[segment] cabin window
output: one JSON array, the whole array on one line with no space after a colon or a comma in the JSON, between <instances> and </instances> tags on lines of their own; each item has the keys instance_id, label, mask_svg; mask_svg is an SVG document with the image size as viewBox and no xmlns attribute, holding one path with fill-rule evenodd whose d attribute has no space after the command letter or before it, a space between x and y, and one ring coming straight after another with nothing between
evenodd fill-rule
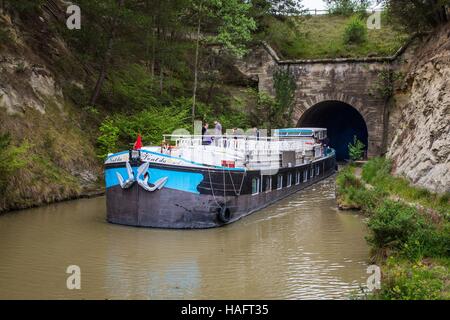
<instances>
[{"instance_id":1,"label":"cabin window","mask_svg":"<svg viewBox=\"0 0 450 320\"><path fill-rule=\"evenodd\" d=\"M278 175L277 178L277 190L279 190L283 188L283 177L282 175Z\"/></svg>"},{"instance_id":2,"label":"cabin window","mask_svg":"<svg viewBox=\"0 0 450 320\"><path fill-rule=\"evenodd\" d=\"M272 177L267 177L266 180L266 186L265 190L266 192L270 192L272 189Z\"/></svg>"},{"instance_id":3,"label":"cabin window","mask_svg":"<svg viewBox=\"0 0 450 320\"><path fill-rule=\"evenodd\" d=\"M258 178L253 178L252 181L252 195L256 195L259 194L260 186L260 179Z\"/></svg>"},{"instance_id":4,"label":"cabin window","mask_svg":"<svg viewBox=\"0 0 450 320\"><path fill-rule=\"evenodd\" d=\"M292 183L292 174L288 174L287 179L287 187L291 187Z\"/></svg>"},{"instance_id":5,"label":"cabin window","mask_svg":"<svg viewBox=\"0 0 450 320\"><path fill-rule=\"evenodd\" d=\"M303 172L303 181L306 182L308 181L308 171L306 170L304 171Z\"/></svg>"},{"instance_id":6,"label":"cabin window","mask_svg":"<svg viewBox=\"0 0 450 320\"><path fill-rule=\"evenodd\" d=\"M316 175L319 176L320 172L320 166L318 165L316 165Z\"/></svg>"},{"instance_id":7,"label":"cabin window","mask_svg":"<svg viewBox=\"0 0 450 320\"><path fill-rule=\"evenodd\" d=\"M314 167L311 167L310 172L310 178L313 179L315 174L314 173Z\"/></svg>"},{"instance_id":8,"label":"cabin window","mask_svg":"<svg viewBox=\"0 0 450 320\"><path fill-rule=\"evenodd\" d=\"M296 171L296 183L294 184L299 185L301 181L299 180L301 180L301 176L300 171Z\"/></svg>"}]
</instances>

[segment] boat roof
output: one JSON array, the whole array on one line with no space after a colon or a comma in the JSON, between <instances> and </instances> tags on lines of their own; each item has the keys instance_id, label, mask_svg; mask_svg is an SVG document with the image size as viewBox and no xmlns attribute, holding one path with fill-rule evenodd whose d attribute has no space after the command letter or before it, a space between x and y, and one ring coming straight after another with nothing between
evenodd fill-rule
<instances>
[{"instance_id":1,"label":"boat roof","mask_svg":"<svg viewBox=\"0 0 450 320\"><path fill-rule=\"evenodd\" d=\"M275 130L275 135L293 135L306 136L310 136L314 135L314 133L318 132L322 132L328 130L325 128L281 128L283 129L279 129Z\"/></svg>"}]
</instances>

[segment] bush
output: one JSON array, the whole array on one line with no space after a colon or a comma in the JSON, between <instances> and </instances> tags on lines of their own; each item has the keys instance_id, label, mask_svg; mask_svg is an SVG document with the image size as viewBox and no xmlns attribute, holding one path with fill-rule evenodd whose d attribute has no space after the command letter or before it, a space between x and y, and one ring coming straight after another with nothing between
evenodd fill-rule
<instances>
[{"instance_id":1,"label":"bush","mask_svg":"<svg viewBox=\"0 0 450 320\"><path fill-rule=\"evenodd\" d=\"M138 134L141 134L144 144L160 144L163 134L170 134L177 129L186 129L190 128L190 99L182 99L177 101L168 107L153 107L131 116L120 114L111 117L103 121L99 129L101 134L97 139L98 149L98 155L102 160L106 157L108 153L113 153L121 150L130 148L130 144L134 142Z\"/></svg>"},{"instance_id":2,"label":"bush","mask_svg":"<svg viewBox=\"0 0 450 320\"><path fill-rule=\"evenodd\" d=\"M354 141L348 145L349 155L351 160L354 161L360 160L363 158L365 146L355 135L354 137Z\"/></svg>"},{"instance_id":3,"label":"bush","mask_svg":"<svg viewBox=\"0 0 450 320\"><path fill-rule=\"evenodd\" d=\"M3 196L4 194L10 178L17 170L23 167L28 163L25 157L25 154L29 148L28 143L24 142L20 146L16 147L11 144L11 138L9 134L0 134L0 196Z\"/></svg>"},{"instance_id":4,"label":"bush","mask_svg":"<svg viewBox=\"0 0 450 320\"><path fill-rule=\"evenodd\" d=\"M355 13L365 14L368 7L370 1L364 0L327 0L328 9L330 14L338 15L349 16Z\"/></svg>"},{"instance_id":5,"label":"bush","mask_svg":"<svg viewBox=\"0 0 450 320\"><path fill-rule=\"evenodd\" d=\"M387 265L387 271L382 282L382 287L379 293L374 297L389 300L425 300L448 299L448 293L446 293L445 281L448 277L448 270L443 266L427 266L421 263L416 263L412 264L406 261L403 261L396 258L389 258Z\"/></svg>"},{"instance_id":6,"label":"bush","mask_svg":"<svg viewBox=\"0 0 450 320\"><path fill-rule=\"evenodd\" d=\"M396 202L389 200L385 200L375 211L368 224L371 234L367 239L375 248L384 248L386 247L400 249L404 243L406 243L411 235L416 232L419 227L420 220L416 209L398 202Z\"/></svg>"},{"instance_id":7,"label":"bush","mask_svg":"<svg viewBox=\"0 0 450 320\"><path fill-rule=\"evenodd\" d=\"M378 157L372 159L365 164L364 164L362 172L362 178L368 183L373 183L377 178L382 177L389 176L391 171L392 165L390 161L384 158Z\"/></svg>"},{"instance_id":8,"label":"bush","mask_svg":"<svg viewBox=\"0 0 450 320\"><path fill-rule=\"evenodd\" d=\"M431 224L422 223L419 227L413 234L411 234L401 250L401 255L410 260L411 261L418 261L425 257L444 257L449 255L450 251L450 223L446 223L440 230Z\"/></svg>"},{"instance_id":9,"label":"bush","mask_svg":"<svg viewBox=\"0 0 450 320\"><path fill-rule=\"evenodd\" d=\"M339 173L339 174L336 179L336 183L338 187L338 188L343 190L352 187L360 188L362 185L360 181L358 180L354 174L354 168L351 166L345 166Z\"/></svg>"},{"instance_id":10,"label":"bush","mask_svg":"<svg viewBox=\"0 0 450 320\"><path fill-rule=\"evenodd\" d=\"M344 43L347 44L361 44L367 41L367 27L364 21L358 17L357 16L353 16L349 21L344 31Z\"/></svg>"}]
</instances>

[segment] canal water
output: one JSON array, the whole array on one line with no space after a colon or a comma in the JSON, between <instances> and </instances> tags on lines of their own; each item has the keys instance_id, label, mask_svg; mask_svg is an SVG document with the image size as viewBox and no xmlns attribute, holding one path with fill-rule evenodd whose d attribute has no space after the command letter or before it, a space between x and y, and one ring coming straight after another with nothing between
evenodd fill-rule
<instances>
[{"instance_id":1,"label":"canal water","mask_svg":"<svg viewBox=\"0 0 450 320\"><path fill-rule=\"evenodd\" d=\"M367 277L366 271L369 252L365 241L366 227L362 218L356 215L337 211L334 197L335 193L334 179L328 179L280 202L226 227L207 230L171 230L141 229L108 224L105 220L105 198L86 199L62 203L0 216L0 299L119 299L123 298L146 299L348 299L365 284ZM81 269L81 290L68 290L66 286L66 270L69 265L78 265Z\"/></svg>"}]
</instances>

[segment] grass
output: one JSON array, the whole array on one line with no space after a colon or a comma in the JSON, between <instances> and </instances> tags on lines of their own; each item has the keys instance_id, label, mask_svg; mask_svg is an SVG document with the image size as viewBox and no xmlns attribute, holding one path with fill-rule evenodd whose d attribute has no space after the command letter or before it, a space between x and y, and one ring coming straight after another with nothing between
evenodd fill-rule
<instances>
[{"instance_id":1,"label":"grass","mask_svg":"<svg viewBox=\"0 0 450 320\"><path fill-rule=\"evenodd\" d=\"M433 210L442 215L448 215L450 212L450 193L439 194L433 193L424 188L414 186L406 179L402 177L395 177L390 174L392 165L390 161L384 158L374 158L363 166L362 176L363 180L377 188L382 190L386 193Z\"/></svg>"},{"instance_id":2,"label":"grass","mask_svg":"<svg viewBox=\"0 0 450 320\"><path fill-rule=\"evenodd\" d=\"M446 300L450 299L449 281L450 277L450 258L429 259L417 262L412 262L406 259L395 257L391 257L387 259L383 276L383 284L381 290L375 293L371 298L389 300Z\"/></svg>"},{"instance_id":3,"label":"grass","mask_svg":"<svg viewBox=\"0 0 450 320\"><path fill-rule=\"evenodd\" d=\"M268 20L269 28L261 37L273 46L276 51L285 59L309 59L332 58L352 58L374 56L387 56L392 55L405 44L409 36L396 31L382 17L381 29L377 30L368 30L367 39L364 43L357 45L356 44L350 45L345 44L344 35L346 27L351 18L347 17L330 15L321 15L319 16L308 16L300 18L291 18L293 21L281 21L274 19Z\"/></svg>"},{"instance_id":4,"label":"grass","mask_svg":"<svg viewBox=\"0 0 450 320\"><path fill-rule=\"evenodd\" d=\"M79 127L76 117L77 112L71 104L67 103L62 112L53 101L49 100L46 103L46 111L44 115L29 107L23 115L7 116L4 111L0 111L0 116L3 120L2 125L2 131L11 133L14 145L18 145L25 140L30 144L26 156L27 163L8 178L8 183L4 194L0 196L0 212L15 209L20 209L72 198L79 196L84 191L77 173L86 170L97 173L100 167L95 160L95 151L86 134Z\"/></svg>"},{"instance_id":5,"label":"grass","mask_svg":"<svg viewBox=\"0 0 450 320\"><path fill-rule=\"evenodd\" d=\"M376 158L369 161L363 166L361 178L355 176L355 167L349 166L341 170L337 178L337 189L339 201L352 208L361 208L368 217L368 224L369 234L366 238L372 249L372 260L382 267L382 287L367 297L373 299L406 300L427 299L450 299L449 287L450 279L450 222L449 218L450 206L448 194L440 195L432 193L424 189L412 186L406 179L391 176L391 162L383 158Z\"/></svg>"}]
</instances>

